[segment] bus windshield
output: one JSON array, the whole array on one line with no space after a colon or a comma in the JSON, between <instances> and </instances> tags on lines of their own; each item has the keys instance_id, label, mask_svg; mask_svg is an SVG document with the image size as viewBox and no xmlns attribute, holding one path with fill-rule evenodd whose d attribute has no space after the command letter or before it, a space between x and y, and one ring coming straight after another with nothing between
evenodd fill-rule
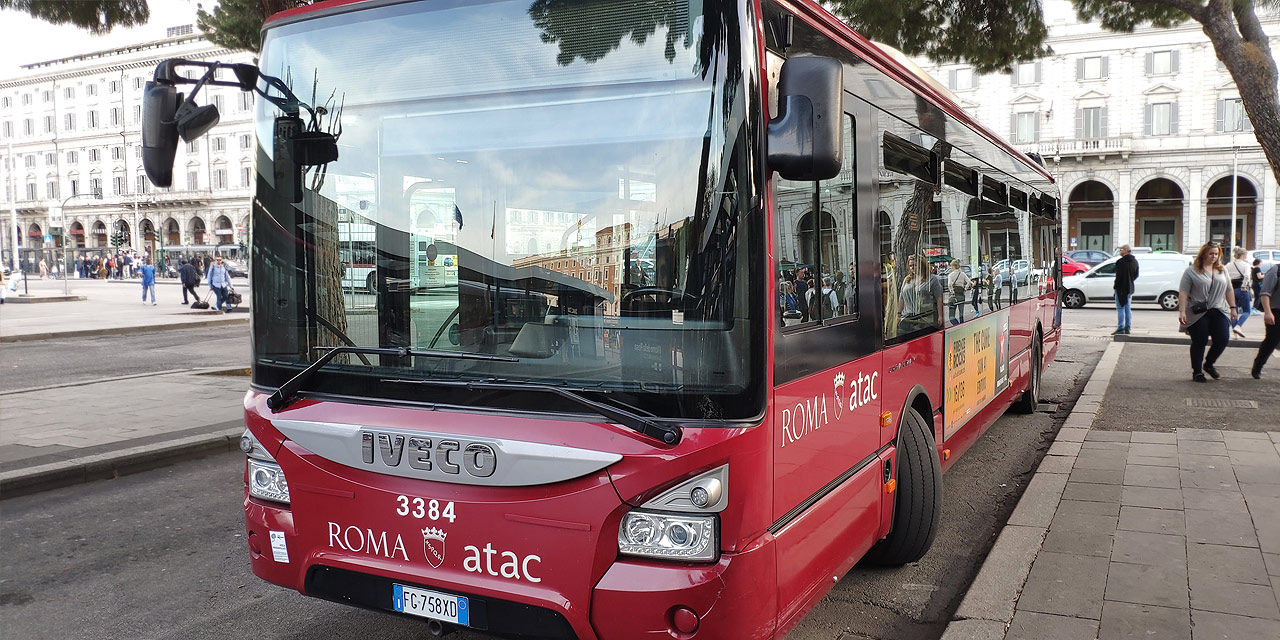
<instances>
[{"instance_id":1,"label":"bus windshield","mask_svg":"<svg viewBox=\"0 0 1280 640\"><path fill-rule=\"evenodd\" d=\"M638 3L502 0L491 2L421 2L333 13L270 24L259 63L262 72L283 80L299 99L320 108L314 127L338 135L339 160L303 171L300 202L287 178L292 170L278 106L266 100L257 101L257 188L254 204L254 383L276 387L330 346L405 347L510 356L514 361L339 356L318 376L314 390L412 400L429 391L431 379L525 381L607 392L658 417L719 419L759 415L763 327L749 319L761 299L763 259L748 260L759 244L761 181L751 147L748 82L756 45L742 41L738 3L690 0ZM388 384L387 379L425 382L421 385Z\"/></svg>"}]
</instances>

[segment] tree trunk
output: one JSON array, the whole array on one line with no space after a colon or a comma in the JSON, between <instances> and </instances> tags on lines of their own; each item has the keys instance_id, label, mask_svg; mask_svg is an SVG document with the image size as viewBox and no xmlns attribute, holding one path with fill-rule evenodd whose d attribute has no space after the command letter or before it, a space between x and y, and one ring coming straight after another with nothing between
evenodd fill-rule
<instances>
[{"instance_id":1,"label":"tree trunk","mask_svg":"<svg viewBox=\"0 0 1280 640\"><path fill-rule=\"evenodd\" d=\"M1252 3L1211 0L1203 10L1193 15L1202 25L1215 50L1236 83L1243 106L1274 175L1280 182L1280 96L1277 92L1277 66L1271 51L1267 34L1262 30Z\"/></svg>"},{"instance_id":2,"label":"tree trunk","mask_svg":"<svg viewBox=\"0 0 1280 640\"><path fill-rule=\"evenodd\" d=\"M304 195L304 209L313 232L312 245L308 251L313 279L310 284L314 287L315 317L325 320L330 326L317 322L309 323L309 344L313 346L337 346L347 344L348 317L346 313L342 279L345 269L339 257L339 207L336 202L320 196L318 192L307 189ZM317 354L299 354L305 362L313 359ZM346 355L336 357L335 362L346 362Z\"/></svg>"}]
</instances>

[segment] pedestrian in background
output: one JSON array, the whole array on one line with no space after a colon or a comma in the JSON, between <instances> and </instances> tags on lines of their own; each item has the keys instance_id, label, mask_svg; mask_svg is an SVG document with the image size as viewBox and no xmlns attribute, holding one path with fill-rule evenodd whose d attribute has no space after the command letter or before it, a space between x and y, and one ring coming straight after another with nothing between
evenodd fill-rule
<instances>
[{"instance_id":1,"label":"pedestrian in background","mask_svg":"<svg viewBox=\"0 0 1280 640\"><path fill-rule=\"evenodd\" d=\"M219 256L213 262L206 273L211 290L216 294L216 307L218 310L231 311L231 306L227 298L228 289L231 285L230 277L226 268L223 264L223 258Z\"/></svg>"},{"instance_id":2,"label":"pedestrian in background","mask_svg":"<svg viewBox=\"0 0 1280 640\"><path fill-rule=\"evenodd\" d=\"M858 307L857 302L857 269L855 261L848 264L848 276L845 282L844 298L845 306L845 312L851 314L856 312Z\"/></svg>"},{"instance_id":3,"label":"pedestrian in background","mask_svg":"<svg viewBox=\"0 0 1280 640\"><path fill-rule=\"evenodd\" d=\"M1280 316L1280 265L1276 265L1269 270L1260 284L1258 297L1262 309L1265 334L1252 366L1251 373L1253 378L1260 379L1262 369L1269 357L1280 343L1280 325L1277 321L1277 316Z\"/></svg>"},{"instance_id":4,"label":"pedestrian in background","mask_svg":"<svg viewBox=\"0 0 1280 640\"><path fill-rule=\"evenodd\" d=\"M46 260L42 257L39 261L38 266L41 279L46 279L49 273L47 264Z\"/></svg>"},{"instance_id":5,"label":"pedestrian in background","mask_svg":"<svg viewBox=\"0 0 1280 640\"><path fill-rule=\"evenodd\" d=\"M961 260L953 259L950 264L951 269L947 276L948 289L951 294L950 311L949 319L953 326L965 321L963 311L967 296L967 291L973 286L972 282L962 269Z\"/></svg>"},{"instance_id":6,"label":"pedestrian in background","mask_svg":"<svg viewBox=\"0 0 1280 640\"><path fill-rule=\"evenodd\" d=\"M1237 336L1243 338L1247 336L1240 330L1251 313L1251 297L1248 280L1249 274L1249 266L1245 259L1245 249L1236 246L1232 251L1233 260L1227 265L1225 270L1233 289L1237 315L1231 326L1232 332Z\"/></svg>"},{"instance_id":7,"label":"pedestrian in background","mask_svg":"<svg viewBox=\"0 0 1280 640\"><path fill-rule=\"evenodd\" d=\"M1220 263L1221 251L1217 243L1208 243L1201 247L1193 263L1184 271L1179 288L1179 314L1180 330L1189 334L1191 338L1190 355L1194 382L1206 382L1205 373L1217 380L1220 376L1213 365L1225 350L1230 337L1229 325L1236 317L1234 294L1224 269ZM1207 356L1204 347L1212 340Z\"/></svg>"},{"instance_id":8,"label":"pedestrian in background","mask_svg":"<svg viewBox=\"0 0 1280 640\"><path fill-rule=\"evenodd\" d=\"M981 315L980 308L981 292L985 289L989 288L989 284L981 268L979 266L976 276L971 280L973 293L971 302L974 312L975 319Z\"/></svg>"},{"instance_id":9,"label":"pedestrian in background","mask_svg":"<svg viewBox=\"0 0 1280 640\"><path fill-rule=\"evenodd\" d=\"M145 305L148 292L150 293L151 303L154 307L157 303L155 293L155 267L151 265L149 260L145 260L138 269L142 279L142 299Z\"/></svg>"},{"instance_id":10,"label":"pedestrian in background","mask_svg":"<svg viewBox=\"0 0 1280 640\"><path fill-rule=\"evenodd\" d=\"M1004 276L1000 268L997 267L993 269L992 284L992 292L994 299L989 299L989 306L993 309L1002 309L1002 295L1004 283Z\"/></svg>"},{"instance_id":11,"label":"pedestrian in background","mask_svg":"<svg viewBox=\"0 0 1280 640\"><path fill-rule=\"evenodd\" d=\"M1113 287L1117 312L1117 328L1112 335L1129 334L1132 322L1131 303L1134 290L1134 281L1139 277L1139 266L1136 259L1131 253L1131 247L1126 244L1119 247L1120 258L1116 263Z\"/></svg>"},{"instance_id":12,"label":"pedestrian in background","mask_svg":"<svg viewBox=\"0 0 1280 640\"><path fill-rule=\"evenodd\" d=\"M184 305L190 304L188 301L188 292L194 301L200 300L200 296L196 289L200 282L200 277L195 267L186 260L180 259L179 276L182 287L183 301Z\"/></svg>"},{"instance_id":13,"label":"pedestrian in background","mask_svg":"<svg viewBox=\"0 0 1280 640\"><path fill-rule=\"evenodd\" d=\"M1261 312L1264 311L1264 307L1261 303L1260 296L1261 285L1264 278L1264 274L1261 268L1261 258L1255 258L1252 264L1250 274L1251 290L1254 303L1254 308Z\"/></svg>"}]
</instances>

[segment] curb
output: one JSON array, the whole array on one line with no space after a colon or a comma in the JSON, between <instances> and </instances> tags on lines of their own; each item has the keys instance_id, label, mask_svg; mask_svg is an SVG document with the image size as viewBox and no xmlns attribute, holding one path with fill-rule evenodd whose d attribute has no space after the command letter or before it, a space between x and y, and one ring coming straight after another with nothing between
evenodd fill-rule
<instances>
[{"instance_id":1,"label":"curb","mask_svg":"<svg viewBox=\"0 0 1280 640\"><path fill-rule=\"evenodd\" d=\"M1123 349L1123 340L1117 340L1107 347L1068 417L1059 430L1005 526L1000 533L943 634L941 640L968 640L974 638L1003 640L1014 615L1016 603L1044 540L1087 432L1093 424Z\"/></svg>"},{"instance_id":2,"label":"curb","mask_svg":"<svg viewBox=\"0 0 1280 640\"><path fill-rule=\"evenodd\" d=\"M153 469L180 461L223 452L238 451L243 428L238 427L161 443L127 448L112 452L81 457L0 474L0 499L6 499L100 479L109 479Z\"/></svg>"},{"instance_id":3,"label":"curb","mask_svg":"<svg viewBox=\"0 0 1280 640\"><path fill-rule=\"evenodd\" d=\"M43 296L19 295L6 298L6 303L21 304L32 304L45 303L68 302L83 301L87 300L87 296L77 295L55 295Z\"/></svg>"},{"instance_id":4,"label":"curb","mask_svg":"<svg viewBox=\"0 0 1280 640\"><path fill-rule=\"evenodd\" d=\"M65 338L86 337L143 333L215 326L249 324L249 318L227 318L223 317L215 320L207 320L187 322L178 322L160 325L151 325L51 332L4 336L0 336L0 343L10 343Z\"/></svg>"},{"instance_id":5,"label":"curb","mask_svg":"<svg viewBox=\"0 0 1280 640\"><path fill-rule=\"evenodd\" d=\"M1118 335L1113 337L1113 341L1119 343L1127 342L1153 344L1169 344L1190 347L1190 339L1182 337L1144 336L1124 335ZM1242 339L1233 337L1227 343L1227 347L1234 347L1255 349L1260 348L1261 340Z\"/></svg>"}]
</instances>

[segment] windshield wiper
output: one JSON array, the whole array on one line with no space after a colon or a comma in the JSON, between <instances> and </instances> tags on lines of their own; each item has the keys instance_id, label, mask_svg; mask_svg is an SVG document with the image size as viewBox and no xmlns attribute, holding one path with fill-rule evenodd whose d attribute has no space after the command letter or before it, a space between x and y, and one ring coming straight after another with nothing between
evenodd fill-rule
<instances>
[{"instance_id":1,"label":"windshield wiper","mask_svg":"<svg viewBox=\"0 0 1280 640\"><path fill-rule=\"evenodd\" d=\"M415 357L431 357L452 359L475 360L507 362L518 362L520 358L477 353L411 349L406 347L384 348L368 347L340 346L338 347L317 347L328 350L307 367L280 386L267 400L267 407L273 411L277 411L287 406L304 384L337 355L344 354L365 354L393 356L402 358Z\"/></svg>"},{"instance_id":2,"label":"windshield wiper","mask_svg":"<svg viewBox=\"0 0 1280 640\"><path fill-rule=\"evenodd\" d=\"M507 383L488 380L468 381L434 380L383 379L383 383L401 383L463 388L470 390L495 390L515 392L526 392L530 391L554 394L590 409L608 419L623 425L641 434L654 438L667 445L674 445L680 442L683 433L679 426L662 424L627 408L615 406L593 400L571 389L553 385L534 383Z\"/></svg>"}]
</instances>

